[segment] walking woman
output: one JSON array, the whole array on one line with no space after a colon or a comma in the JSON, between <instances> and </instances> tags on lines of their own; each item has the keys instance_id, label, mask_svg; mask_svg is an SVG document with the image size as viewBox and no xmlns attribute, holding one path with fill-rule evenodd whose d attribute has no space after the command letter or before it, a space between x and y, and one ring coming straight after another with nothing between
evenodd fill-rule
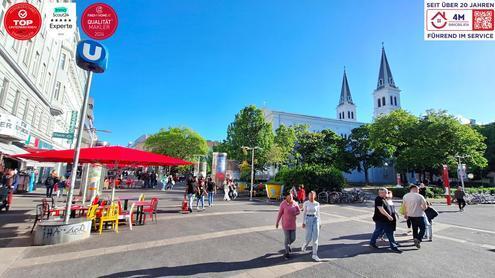
<instances>
[{"instance_id":1,"label":"walking woman","mask_svg":"<svg viewBox=\"0 0 495 278\"><path fill-rule=\"evenodd\" d=\"M213 199L215 193L216 195L216 185L213 181L211 177L208 177L207 184L208 203L209 207L211 207L213 203Z\"/></svg>"},{"instance_id":2,"label":"walking woman","mask_svg":"<svg viewBox=\"0 0 495 278\"><path fill-rule=\"evenodd\" d=\"M316 196L316 191L311 191L308 196L308 200L304 202L303 207L303 214L304 218L302 226L303 229L306 229L306 235L305 242L301 249L304 253L311 242L312 244L312 259L317 262L320 262L320 259L317 254L318 246L319 233L321 225L320 216L320 204L315 200Z\"/></svg>"},{"instance_id":3,"label":"walking woman","mask_svg":"<svg viewBox=\"0 0 495 278\"><path fill-rule=\"evenodd\" d=\"M194 198L195 192L195 187L194 180L192 177L188 177L186 183L186 188L185 195L187 195L188 201L188 206L189 212L193 213L192 212L192 203Z\"/></svg>"},{"instance_id":4,"label":"walking woman","mask_svg":"<svg viewBox=\"0 0 495 278\"><path fill-rule=\"evenodd\" d=\"M204 210L204 206L205 188L205 182L203 177L200 177L198 181L197 180L197 185L196 194L197 200L196 204L197 210L200 210L199 203L200 201L201 203L201 210Z\"/></svg>"},{"instance_id":5,"label":"walking woman","mask_svg":"<svg viewBox=\"0 0 495 278\"><path fill-rule=\"evenodd\" d=\"M293 199L293 195L289 192L285 194L285 199L280 205L278 216L276 222L276 227L278 230L280 220L282 220L282 227L284 234L285 239L284 241L285 249L285 253L284 257L288 259L290 258L291 248L291 244L295 241L296 237L296 218L300 213L300 209L297 203Z\"/></svg>"}]
</instances>

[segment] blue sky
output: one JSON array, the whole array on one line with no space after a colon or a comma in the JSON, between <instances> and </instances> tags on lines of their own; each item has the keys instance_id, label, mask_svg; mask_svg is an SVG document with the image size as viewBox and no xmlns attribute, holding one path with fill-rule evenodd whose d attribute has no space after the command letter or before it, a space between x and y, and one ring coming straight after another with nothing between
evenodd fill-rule
<instances>
[{"instance_id":1,"label":"blue sky","mask_svg":"<svg viewBox=\"0 0 495 278\"><path fill-rule=\"evenodd\" d=\"M112 134L100 134L100 138L116 145L124 145L142 135L157 132L161 127L189 126L207 139L220 140L225 138L227 126L244 106L251 104L276 110L335 118L335 108L338 102L343 71L345 65L359 121L371 122L373 105L372 96L377 81L382 41L385 47L395 81L402 91L402 107L415 114L422 114L427 108L446 109L451 113L484 122L495 121L494 103L495 81L493 73L495 42L432 42L423 40L423 1L378 1L356 0L339 1L317 0L310 1L288 0L176 0L118 1L102 1L116 8L119 18L119 26L115 35L103 42L110 51L109 67L106 73L94 76L91 94L95 99L96 128L112 130ZM79 12L95 1L77 1Z\"/></svg>"}]
</instances>

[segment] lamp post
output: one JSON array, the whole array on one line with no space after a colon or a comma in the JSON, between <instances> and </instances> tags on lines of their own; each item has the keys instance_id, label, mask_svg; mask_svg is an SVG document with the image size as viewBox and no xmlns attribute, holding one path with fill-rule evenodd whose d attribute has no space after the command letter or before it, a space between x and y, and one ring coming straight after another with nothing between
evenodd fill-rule
<instances>
[{"instance_id":1,"label":"lamp post","mask_svg":"<svg viewBox=\"0 0 495 278\"><path fill-rule=\"evenodd\" d=\"M246 151L251 150L251 160L252 158L251 165L251 176L250 195L250 201L252 201L253 194L254 176L254 165L255 149L262 149L262 148L257 146L253 147L243 146L241 148Z\"/></svg>"}]
</instances>

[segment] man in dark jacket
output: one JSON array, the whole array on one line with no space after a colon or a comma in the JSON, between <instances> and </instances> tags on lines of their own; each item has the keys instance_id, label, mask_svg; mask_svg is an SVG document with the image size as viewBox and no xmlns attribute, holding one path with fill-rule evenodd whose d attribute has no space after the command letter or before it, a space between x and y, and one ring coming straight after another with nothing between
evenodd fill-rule
<instances>
[{"instance_id":1,"label":"man in dark jacket","mask_svg":"<svg viewBox=\"0 0 495 278\"><path fill-rule=\"evenodd\" d=\"M59 180L55 171L52 171L45 181L46 191L46 196L47 198L51 198L52 196L54 185L59 182Z\"/></svg>"},{"instance_id":2,"label":"man in dark jacket","mask_svg":"<svg viewBox=\"0 0 495 278\"><path fill-rule=\"evenodd\" d=\"M373 233L372 237L370 241L370 246L374 248L378 248L376 241L379 236L384 233L388 238L391 250L401 253L397 246L397 242L395 241L393 228L394 218L391 210L385 198L386 198L388 191L386 188L379 188L379 195L375 200L375 205L373 219L375 223L375 229Z\"/></svg>"}]
</instances>

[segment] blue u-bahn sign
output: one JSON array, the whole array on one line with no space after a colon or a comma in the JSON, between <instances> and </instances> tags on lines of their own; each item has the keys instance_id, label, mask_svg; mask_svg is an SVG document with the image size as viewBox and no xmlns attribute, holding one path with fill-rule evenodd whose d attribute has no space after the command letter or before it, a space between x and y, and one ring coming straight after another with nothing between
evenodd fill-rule
<instances>
[{"instance_id":1,"label":"blue u-bahn sign","mask_svg":"<svg viewBox=\"0 0 495 278\"><path fill-rule=\"evenodd\" d=\"M82 40L77 44L76 62L79 67L85 70L94 72L95 73L102 73L106 70L108 62L108 52L104 46L98 42L91 40Z\"/></svg>"}]
</instances>

